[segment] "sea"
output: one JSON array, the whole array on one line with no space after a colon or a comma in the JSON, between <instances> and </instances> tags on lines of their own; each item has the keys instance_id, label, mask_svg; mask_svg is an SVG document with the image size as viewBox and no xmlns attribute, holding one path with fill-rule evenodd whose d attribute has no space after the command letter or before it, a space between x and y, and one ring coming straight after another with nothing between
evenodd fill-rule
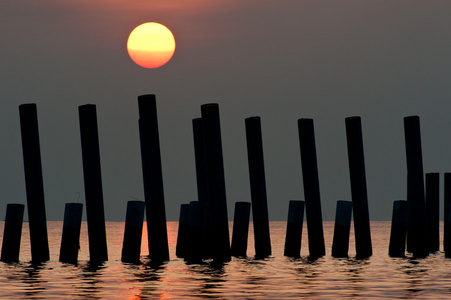
<instances>
[{"instance_id":1,"label":"sea","mask_svg":"<svg viewBox=\"0 0 451 300\"><path fill-rule=\"evenodd\" d=\"M330 255L333 235L334 222L323 222L327 254L323 257L315 260L308 259L308 244L306 227L304 223L301 258L294 259L283 256L286 227L286 222L270 222L272 256L262 259L255 258L252 224L250 228L247 258L234 258L229 262L219 265L209 263L189 264L175 255L178 222L167 222L170 253L170 260L162 264L153 264L147 257L147 234L144 225L141 264L124 263L120 262L124 229L124 222L106 222L109 261L94 265L90 263L86 222L82 223L79 258L77 265L58 262L63 222L49 221L48 225L50 260L39 265L31 264L28 224L24 222L19 263L0 263L0 298L5 299L207 299L284 299L297 298L320 299L384 299L438 299L451 298L451 259L446 259L442 250L423 259L405 258L392 258L388 256L390 222L377 221L371 223L373 254L369 259L355 259L354 235L351 229L349 258L334 258ZM0 236L5 225L0 221Z\"/></svg>"}]
</instances>

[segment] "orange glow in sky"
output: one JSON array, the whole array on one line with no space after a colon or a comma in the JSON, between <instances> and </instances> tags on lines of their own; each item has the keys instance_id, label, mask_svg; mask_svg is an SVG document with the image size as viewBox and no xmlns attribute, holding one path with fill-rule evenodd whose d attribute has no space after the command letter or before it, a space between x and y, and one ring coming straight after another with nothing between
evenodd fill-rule
<instances>
[{"instance_id":1,"label":"orange glow in sky","mask_svg":"<svg viewBox=\"0 0 451 300\"><path fill-rule=\"evenodd\" d=\"M149 22L137 26L130 34L127 43L127 48L130 58L137 64L142 67L149 68L157 68L167 63L172 57L175 50L175 40L173 34L168 28L161 24L153 22Z\"/></svg>"}]
</instances>

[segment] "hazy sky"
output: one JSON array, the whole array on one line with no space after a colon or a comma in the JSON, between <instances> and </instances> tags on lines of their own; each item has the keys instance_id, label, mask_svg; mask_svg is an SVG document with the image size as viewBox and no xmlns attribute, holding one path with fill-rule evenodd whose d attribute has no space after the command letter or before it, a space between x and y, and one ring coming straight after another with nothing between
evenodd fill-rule
<instances>
[{"instance_id":1,"label":"hazy sky","mask_svg":"<svg viewBox=\"0 0 451 300\"><path fill-rule=\"evenodd\" d=\"M65 202L84 202L84 192L78 114L78 106L88 103L97 104L105 210L107 220L125 221L126 202L134 198L143 199L143 191L139 141L137 95L156 93L158 113L167 220L177 220L180 204L197 199L191 120L200 116L200 104L218 102L220 108L229 219L233 219L233 206L236 201L250 201L244 118L257 115L261 117L270 218L274 220L286 220L289 199L304 199L297 128L297 118L314 118L323 214L324 220L334 220L336 200L351 200L344 117L359 115L362 119L370 215L373 220L390 220L393 200L406 199L406 164L404 143L403 116L420 115L422 129L424 172L440 172L443 183L443 173L451 170L451 1L373 0L239 0L160 0L148 1L20 0L0 2L0 100L0 218L4 216L7 203L26 203L18 105L33 102L37 104L47 213L48 220L62 220ZM166 65L157 69L145 69L134 64L128 56L126 46L127 36L136 25L150 21L164 23L174 34L177 46L173 59Z\"/></svg>"}]
</instances>

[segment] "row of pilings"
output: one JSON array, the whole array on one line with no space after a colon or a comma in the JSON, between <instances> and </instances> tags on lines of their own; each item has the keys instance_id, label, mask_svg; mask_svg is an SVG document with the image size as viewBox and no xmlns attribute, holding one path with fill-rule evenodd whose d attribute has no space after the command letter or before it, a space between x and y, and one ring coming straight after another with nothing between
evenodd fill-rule
<instances>
[{"instance_id":1,"label":"row of pilings","mask_svg":"<svg viewBox=\"0 0 451 300\"><path fill-rule=\"evenodd\" d=\"M176 255L190 262L199 262L209 258L216 262L227 262L234 256L246 256L250 215L252 210L256 258L272 256L268 211L261 125L260 117L249 117L245 121L251 197L251 202L235 202L232 240L230 244L219 110L218 104L206 104L201 106L201 117L192 120L194 143L198 200L181 205ZM145 202L128 200L121 261L139 263L144 212L147 216L149 258L156 263L170 260L168 241L156 102L155 95L143 95L138 97L140 142ZM407 200L394 201L389 256L404 257L406 250L418 258L439 250L439 173L426 173L426 192L423 171L419 117L413 116L404 119L407 166ZM332 251L334 257L348 257L351 220L353 216L357 258L369 258L372 254L372 246L365 169L361 117L350 117L345 119L352 201L337 201ZM303 184L305 201L289 200L284 256L300 257L304 209L306 214L309 254L310 258L319 258L326 254L323 229L319 181L313 119L298 119L298 127ZM89 246L89 261L94 262L108 261L96 106L88 103L79 107L79 118ZM24 104L19 106L32 261L37 263L50 260L48 241L36 104ZM59 260L65 262L77 262L79 243L83 203L67 203L65 207L63 229ZM8 262L18 262L24 209L22 204L7 204L1 261ZM444 249L446 257L451 257L451 174L445 173L444 236Z\"/></svg>"}]
</instances>

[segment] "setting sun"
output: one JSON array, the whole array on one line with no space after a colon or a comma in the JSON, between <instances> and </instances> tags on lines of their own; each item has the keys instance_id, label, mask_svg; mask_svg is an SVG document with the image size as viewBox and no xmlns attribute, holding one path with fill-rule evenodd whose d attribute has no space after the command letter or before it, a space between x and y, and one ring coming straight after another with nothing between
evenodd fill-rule
<instances>
[{"instance_id":1,"label":"setting sun","mask_svg":"<svg viewBox=\"0 0 451 300\"><path fill-rule=\"evenodd\" d=\"M153 22L149 22L137 26L130 34L127 43L127 48L130 58L137 64L142 67L149 68L157 68L167 63L173 56L175 49L175 40L173 34L168 28L161 24Z\"/></svg>"}]
</instances>

